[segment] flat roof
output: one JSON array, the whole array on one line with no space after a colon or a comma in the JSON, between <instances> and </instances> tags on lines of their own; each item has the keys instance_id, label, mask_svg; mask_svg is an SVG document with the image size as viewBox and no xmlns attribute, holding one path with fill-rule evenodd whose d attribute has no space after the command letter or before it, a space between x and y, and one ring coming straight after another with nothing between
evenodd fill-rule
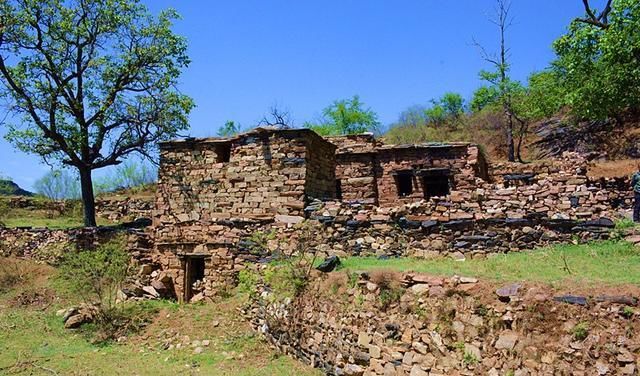
<instances>
[{"instance_id":1,"label":"flat roof","mask_svg":"<svg viewBox=\"0 0 640 376\"><path fill-rule=\"evenodd\" d=\"M181 146L196 144L220 144L231 143L240 140L244 138L256 136L264 134L280 134L293 136L298 135L306 135L317 138L319 140L335 147L334 145L311 129L305 128L290 128L286 129L273 127L258 127L245 132L241 133L231 137L207 137L201 138L189 137L181 139L170 140L161 142L158 143L160 147Z\"/></svg>"}]
</instances>

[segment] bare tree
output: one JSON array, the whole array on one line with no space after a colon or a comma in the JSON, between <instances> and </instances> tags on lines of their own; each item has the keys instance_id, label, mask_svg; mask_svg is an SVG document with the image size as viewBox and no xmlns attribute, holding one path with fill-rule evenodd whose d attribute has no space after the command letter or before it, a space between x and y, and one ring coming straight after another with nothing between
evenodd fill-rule
<instances>
[{"instance_id":1,"label":"bare tree","mask_svg":"<svg viewBox=\"0 0 640 376\"><path fill-rule=\"evenodd\" d=\"M508 29L512 24L513 20L510 16L510 12L511 4L509 0L497 0L496 17L488 20L499 28L500 46L498 54L488 52L481 44L474 40L474 45L479 48L482 58L495 68L495 72L484 72L481 74L482 78L498 88L500 95L500 99L505 119L505 123L504 127L507 146L507 156L509 161L515 161L514 123L514 119L512 95L515 83L509 78L509 71L510 65L508 61L510 57L510 50L507 46L506 39L506 33Z\"/></svg>"},{"instance_id":2,"label":"bare tree","mask_svg":"<svg viewBox=\"0 0 640 376\"><path fill-rule=\"evenodd\" d=\"M262 118L259 122L259 126L267 126L276 127L280 129L289 129L294 127L293 120L289 111L288 110L279 108L277 105L273 105L269 110L269 113Z\"/></svg>"},{"instance_id":3,"label":"bare tree","mask_svg":"<svg viewBox=\"0 0 640 376\"><path fill-rule=\"evenodd\" d=\"M588 0L582 0L585 10L588 16L584 18L577 18L578 21L596 26L602 29L608 29L609 25L608 17L612 9L612 0L608 0L603 11L596 15L596 11L591 6Z\"/></svg>"}]
</instances>

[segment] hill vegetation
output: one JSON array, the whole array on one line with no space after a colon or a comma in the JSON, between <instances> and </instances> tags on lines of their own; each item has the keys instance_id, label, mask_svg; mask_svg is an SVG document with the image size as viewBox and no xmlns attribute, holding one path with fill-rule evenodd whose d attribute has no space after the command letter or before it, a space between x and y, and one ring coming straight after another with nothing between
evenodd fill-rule
<instances>
[{"instance_id":1,"label":"hill vegetation","mask_svg":"<svg viewBox=\"0 0 640 376\"><path fill-rule=\"evenodd\" d=\"M17 184L11 180L6 178L0 178L0 196L32 196L32 193L23 189Z\"/></svg>"}]
</instances>

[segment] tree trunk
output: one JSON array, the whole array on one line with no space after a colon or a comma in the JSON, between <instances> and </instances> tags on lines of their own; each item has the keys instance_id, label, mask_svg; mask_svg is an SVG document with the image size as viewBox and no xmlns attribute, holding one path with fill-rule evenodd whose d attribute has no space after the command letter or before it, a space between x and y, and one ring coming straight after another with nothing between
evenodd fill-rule
<instances>
[{"instance_id":1,"label":"tree trunk","mask_svg":"<svg viewBox=\"0 0 640 376\"><path fill-rule=\"evenodd\" d=\"M513 132L512 128L508 128L507 131L507 135L508 153L507 157L509 162L515 162L515 149L514 145Z\"/></svg>"},{"instance_id":2,"label":"tree trunk","mask_svg":"<svg viewBox=\"0 0 640 376\"><path fill-rule=\"evenodd\" d=\"M505 111L507 124L505 129L506 133L506 139L508 152L507 153L507 157L509 162L515 162L515 146L513 130L513 116L509 110L508 105L505 105Z\"/></svg>"},{"instance_id":3,"label":"tree trunk","mask_svg":"<svg viewBox=\"0 0 640 376\"><path fill-rule=\"evenodd\" d=\"M82 198L84 213L84 223L85 227L96 227L95 203L94 198L94 194L92 180L92 169L81 167L79 170L81 186Z\"/></svg>"}]
</instances>

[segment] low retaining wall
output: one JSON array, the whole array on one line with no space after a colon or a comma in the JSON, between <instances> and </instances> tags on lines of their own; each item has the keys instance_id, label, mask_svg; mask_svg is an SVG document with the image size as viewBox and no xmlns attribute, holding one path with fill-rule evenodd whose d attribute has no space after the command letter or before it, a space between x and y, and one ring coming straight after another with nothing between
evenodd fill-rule
<instances>
[{"instance_id":1,"label":"low retaining wall","mask_svg":"<svg viewBox=\"0 0 640 376\"><path fill-rule=\"evenodd\" d=\"M400 277L398 286L394 287L390 276L362 274L354 280L345 274L332 274L317 280L300 296L292 301L274 300L268 288L263 288L260 297L245 313L255 327L278 349L323 370L329 375L399 375L422 376L461 375L636 375L640 364L640 312L637 305L638 288L628 291L629 296L610 296L604 292L591 298L556 294L547 286L519 285L493 286L468 277L439 278L424 275L406 274Z\"/></svg>"},{"instance_id":2,"label":"low retaining wall","mask_svg":"<svg viewBox=\"0 0 640 376\"><path fill-rule=\"evenodd\" d=\"M0 228L0 256L8 256L33 259L53 264L57 263L64 253L79 249L91 249L111 239L118 234L124 234L127 238L127 248L133 259L139 263L150 263L153 244L149 234L139 229L119 227L98 227L94 228L82 228L61 230L41 229L30 229Z\"/></svg>"}]
</instances>

